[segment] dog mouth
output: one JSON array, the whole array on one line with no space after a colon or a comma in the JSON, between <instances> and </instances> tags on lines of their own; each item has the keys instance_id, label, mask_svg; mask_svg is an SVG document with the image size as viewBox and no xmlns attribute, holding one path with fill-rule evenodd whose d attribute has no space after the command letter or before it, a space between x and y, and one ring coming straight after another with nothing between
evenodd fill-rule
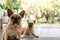
<instances>
[{"instance_id":1,"label":"dog mouth","mask_svg":"<svg viewBox=\"0 0 60 40\"><path fill-rule=\"evenodd\" d=\"M12 26L16 27L19 25L15 24Z\"/></svg>"},{"instance_id":2,"label":"dog mouth","mask_svg":"<svg viewBox=\"0 0 60 40\"><path fill-rule=\"evenodd\" d=\"M15 27L17 27L19 24L19 22L14 22L11 24Z\"/></svg>"}]
</instances>

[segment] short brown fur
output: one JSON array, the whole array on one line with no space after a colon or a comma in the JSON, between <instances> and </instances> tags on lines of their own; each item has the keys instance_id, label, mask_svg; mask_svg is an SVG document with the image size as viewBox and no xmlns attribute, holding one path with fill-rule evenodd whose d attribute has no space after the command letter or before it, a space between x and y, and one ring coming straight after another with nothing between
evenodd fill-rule
<instances>
[{"instance_id":1,"label":"short brown fur","mask_svg":"<svg viewBox=\"0 0 60 40\"><path fill-rule=\"evenodd\" d=\"M21 17L22 19L25 13L24 9L23 11L22 11L18 14L14 14L11 9L8 9L7 11L9 19L9 21L4 31L3 30L3 35L2 40L19 40L21 39L21 29L22 25L21 24ZM13 39L14 36L15 37L17 38L15 38ZM9 38L10 36L11 38ZM21 14L22 14L22 15L21 16ZM15 23L15 21L16 21L16 22ZM8 36L9 36L9 37L8 38ZM13 37L12 37L12 36L13 36Z\"/></svg>"},{"instance_id":2,"label":"short brown fur","mask_svg":"<svg viewBox=\"0 0 60 40\"><path fill-rule=\"evenodd\" d=\"M35 33L34 33L34 24L35 24L35 21L29 21L29 20L27 22L28 23L28 27L26 28L25 29L23 33L23 38L25 35L30 35L30 34L35 37L38 38L38 36L35 35ZM29 26L31 26L30 28ZM31 25L30 25L31 24Z\"/></svg>"}]
</instances>

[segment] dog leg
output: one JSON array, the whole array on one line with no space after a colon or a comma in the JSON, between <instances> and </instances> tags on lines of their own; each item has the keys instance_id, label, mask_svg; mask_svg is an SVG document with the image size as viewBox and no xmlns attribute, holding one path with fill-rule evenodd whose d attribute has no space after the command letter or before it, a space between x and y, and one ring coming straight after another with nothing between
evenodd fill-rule
<instances>
[{"instance_id":1,"label":"dog leg","mask_svg":"<svg viewBox=\"0 0 60 40\"><path fill-rule=\"evenodd\" d=\"M37 38L39 37L35 35L36 34L32 32L32 35Z\"/></svg>"},{"instance_id":2,"label":"dog leg","mask_svg":"<svg viewBox=\"0 0 60 40\"><path fill-rule=\"evenodd\" d=\"M22 37L18 36L18 40L21 40L21 38Z\"/></svg>"},{"instance_id":3,"label":"dog leg","mask_svg":"<svg viewBox=\"0 0 60 40\"><path fill-rule=\"evenodd\" d=\"M1 40L4 40L4 36L3 36Z\"/></svg>"},{"instance_id":4,"label":"dog leg","mask_svg":"<svg viewBox=\"0 0 60 40\"><path fill-rule=\"evenodd\" d=\"M3 34L2 40L7 40L7 35L5 34Z\"/></svg>"},{"instance_id":5,"label":"dog leg","mask_svg":"<svg viewBox=\"0 0 60 40\"><path fill-rule=\"evenodd\" d=\"M25 30L22 35L22 38L25 37L26 33L26 30Z\"/></svg>"}]
</instances>

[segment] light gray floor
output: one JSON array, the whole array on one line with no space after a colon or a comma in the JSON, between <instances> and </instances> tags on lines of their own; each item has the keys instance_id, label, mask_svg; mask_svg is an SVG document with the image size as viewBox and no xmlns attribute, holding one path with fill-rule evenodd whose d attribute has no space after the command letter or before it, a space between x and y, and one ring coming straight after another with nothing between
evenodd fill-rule
<instances>
[{"instance_id":1,"label":"light gray floor","mask_svg":"<svg viewBox=\"0 0 60 40\"><path fill-rule=\"evenodd\" d=\"M39 35L39 37L60 37L60 28L50 28L44 27L46 28L40 27L41 28L37 27L36 26L35 31L36 35Z\"/></svg>"},{"instance_id":2,"label":"light gray floor","mask_svg":"<svg viewBox=\"0 0 60 40\"><path fill-rule=\"evenodd\" d=\"M2 30L0 28L0 40L1 40L2 36Z\"/></svg>"},{"instance_id":3,"label":"light gray floor","mask_svg":"<svg viewBox=\"0 0 60 40\"><path fill-rule=\"evenodd\" d=\"M41 37L39 38L25 38L21 40L60 40L60 38L58 37Z\"/></svg>"},{"instance_id":4,"label":"light gray floor","mask_svg":"<svg viewBox=\"0 0 60 40\"><path fill-rule=\"evenodd\" d=\"M26 37L21 40L60 40L60 27L36 27L34 28L35 30L35 34L39 36L39 38L30 37ZM2 30L0 30L0 40L2 37Z\"/></svg>"}]
</instances>

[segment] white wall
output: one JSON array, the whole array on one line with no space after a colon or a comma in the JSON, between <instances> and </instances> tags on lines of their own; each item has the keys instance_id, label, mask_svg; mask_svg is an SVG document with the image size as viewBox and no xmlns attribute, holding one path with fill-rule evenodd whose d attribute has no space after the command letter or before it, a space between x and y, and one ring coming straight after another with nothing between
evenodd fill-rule
<instances>
[{"instance_id":1,"label":"white wall","mask_svg":"<svg viewBox=\"0 0 60 40\"><path fill-rule=\"evenodd\" d=\"M0 0L0 4L2 4L7 0Z\"/></svg>"}]
</instances>

